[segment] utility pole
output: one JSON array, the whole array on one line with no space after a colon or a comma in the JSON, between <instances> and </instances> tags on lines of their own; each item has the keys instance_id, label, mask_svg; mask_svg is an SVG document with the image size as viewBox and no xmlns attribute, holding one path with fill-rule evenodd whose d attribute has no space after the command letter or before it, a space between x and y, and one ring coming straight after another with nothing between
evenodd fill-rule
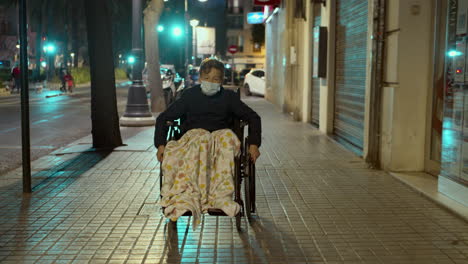
<instances>
[{"instance_id":1,"label":"utility pole","mask_svg":"<svg viewBox=\"0 0 468 264\"><path fill-rule=\"evenodd\" d=\"M185 26L185 61L184 65L185 73L185 85L187 85L187 81L189 78L188 68L189 60L188 55L190 39L189 38L189 23L188 4L188 0L185 0L185 10L184 14L185 22L184 20Z\"/></svg>"},{"instance_id":2,"label":"utility pole","mask_svg":"<svg viewBox=\"0 0 468 264\"><path fill-rule=\"evenodd\" d=\"M31 182L31 174L30 151L30 136L29 103L29 93L28 70L28 55L27 48L28 50L27 29L27 0L19 0L19 18L20 52L20 61L21 95L21 119L22 141L22 162L23 184L23 193L32 193Z\"/></svg>"}]
</instances>

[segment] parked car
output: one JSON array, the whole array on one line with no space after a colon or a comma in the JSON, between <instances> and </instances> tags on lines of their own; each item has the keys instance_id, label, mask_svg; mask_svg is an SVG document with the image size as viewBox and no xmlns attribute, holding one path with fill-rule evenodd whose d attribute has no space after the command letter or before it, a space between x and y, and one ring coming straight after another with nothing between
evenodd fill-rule
<instances>
[{"instance_id":1,"label":"parked car","mask_svg":"<svg viewBox=\"0 0 468 264\"><path fill-rule=\"evenodd\" d=\"M240 74L239 72L239 79L240 83L242 83L243 84L245 80L245 75L251 71L251 68L248 68L246 69L241 70Z\"/></svg>"},{"instance_id":2,"label":"parked car","mask_svg":"<svg viewBox=\"0 0 468 264\"><path fill-rule=\"evenodd\" d=\"M224 79L223 84L231 84L232 82L232 69L228 68L225 68ZM238 74L235 70L234 72L234 85L239 85L239 81Z\"/></svg>"},{"instance_id":3,"label":"parked car","mask_svg":"<svg viewBox=\"0 0 468 264\"><path fill-rule=\"evenodd\" d=\"M264 96L265 94L265 71L262 69L252 69L250 72L245 75L244 85L243 85L245 93L248 95L255 94Z\"/></svg>"},{"instance_id":4,"label":"parked car","mask_svg":"<svg viewBox=\"0 0 468 264\"><path fill-rule=\"evenodd\" d=\"M199 71L199 67L193 67L193 68L189 70L189 78L190 76L188 87L192 87L193 86L199 84L199 79L200 75Z\"/></svg>"},{"instance_id":5,"label":"parked car","mask_svg":"<svg viewBox=\"0 0 468 264\"><path fill-rule=\"evenodd\" d=\"M162 86L167 102L172 102L175 97L185 88L184 79L178 74L180 73L175 72L175 67L172 65L161 65L160 70L161 79L162 83ZM146 88L147 93L150 93L148 82L148 74L147 67L145 67L142 73L143 81Z\"/></svg>"}]
</instances>

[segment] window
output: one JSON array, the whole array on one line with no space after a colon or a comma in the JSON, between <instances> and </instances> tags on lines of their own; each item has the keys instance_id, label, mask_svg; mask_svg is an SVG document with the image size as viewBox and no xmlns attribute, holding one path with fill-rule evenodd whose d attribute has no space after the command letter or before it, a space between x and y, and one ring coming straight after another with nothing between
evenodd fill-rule
<instances>
[{"instance_id":1,"label":"window","mask_svg":"<svg viewBox=\"0 0 468 264\"><path fill-rule=\"evenodd\" d=\"M244 40L244 39L242 35L239 35L238 38L237 44L239 51L239 52L243 52Z\"/></svg>"},{"instance_id":2,"label":"window","mask_svg":"<svg viewBox=\"0 0 468 264\"><path fill-rule=\"evenodd\" d=\"M227 28L234 29L242 29L243 27L243 23L244 21L243 16L233 15L229 16L228 15L227 22Z\"/></svg>"},{"instance_id":3,"label":"window","mask_svg":"<svg viewBox=\"0 0 468 264\"><path fill-rule=\"evenodd\" d=\"M261 44L259 43L254 43L253 47L253 51L256 52L261 52Z\"/></svg>"},{"instance_id":4,"label":"window","mask_svg":"<svg viewBox=\"0 0 468 264\"><path fill-rule=\"evenodd\" d=\"M253 71L252 74L253 75L260 78L263 77L264 77L265 73L263 71L259 70L255 71Z\"/></svg>"}]
</instances>

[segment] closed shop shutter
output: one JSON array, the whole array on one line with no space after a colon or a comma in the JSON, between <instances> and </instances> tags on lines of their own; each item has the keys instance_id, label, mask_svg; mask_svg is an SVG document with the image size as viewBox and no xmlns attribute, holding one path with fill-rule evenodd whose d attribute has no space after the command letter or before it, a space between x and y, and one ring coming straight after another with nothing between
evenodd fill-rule
<instances>
[{"instance_id":1,"label":"closed shop shutter","mask_svg":"<svg viewBox=\"0 0 468 264\"><path fill-rule=\"evenodd\" d=\"M337 0L336 13L336 71L335 94L334 133L337 138L351 144L361 150L363 149L364 129L365 99L366 67L368 19L368 0Z\"/></svg>"},{"instance_id":2,"label":"closed shop shutter","mask_svg":"<svg viewBox=\"0 0 468 264\"><path fill-rule=\"evenodd\" d=\"M311 122L318 127L319 125L320 93L320 78L312 78L312 99L311 118ZM321 24L321 5L317 4L314 7L314 16L313 27L322 25Z\"/></svg>"}]
</instances>

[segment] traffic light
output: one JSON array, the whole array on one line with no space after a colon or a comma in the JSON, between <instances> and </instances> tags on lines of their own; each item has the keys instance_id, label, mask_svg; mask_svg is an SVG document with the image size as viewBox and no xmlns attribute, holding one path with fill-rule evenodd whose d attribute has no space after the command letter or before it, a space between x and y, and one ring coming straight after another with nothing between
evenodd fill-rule
<instances>
[{"instance_id":1,"label":"traffic light","mask_svg":"<svg viewBox=\"0 0 468 264\"><path fill-rule=\"evenodd\" d=\"M54 53L56 50L56 48L54 44L52 44L48 43L50 44L46 44L43 49L45 49L43 50L47 53Z\"/></svg>"},{"instance_id":2,"label":"traffic light","mask_svg":"<svg viewBox=\"0 0 468 264\"><path fill-rule=\"evenodd\" d=\"M129 64L134 64L136 60L137 59L133 56L129 56L127 60Z\"/></svg>"},{"instance_id":3,"label":"traffic light","mask_svg":"<svg viewBox=\"0 0 468 264\"><path fill-rule=\"evenodd\" d=\"M183 31L181 27L177 26L173 28L173 35L176 37L180 37L183 33Z\"/></svg>"},{"instance_id":4,"label":"traffic light","mask_svg":"<svg viewBox=\"0 0 468 264\"><path fill-rule=\"evenodd\" d=\"M162 25L158 25L157 28L158 33L159 32L163 32L164 30L164 26Z\"/></svg>"}]
</instances>

